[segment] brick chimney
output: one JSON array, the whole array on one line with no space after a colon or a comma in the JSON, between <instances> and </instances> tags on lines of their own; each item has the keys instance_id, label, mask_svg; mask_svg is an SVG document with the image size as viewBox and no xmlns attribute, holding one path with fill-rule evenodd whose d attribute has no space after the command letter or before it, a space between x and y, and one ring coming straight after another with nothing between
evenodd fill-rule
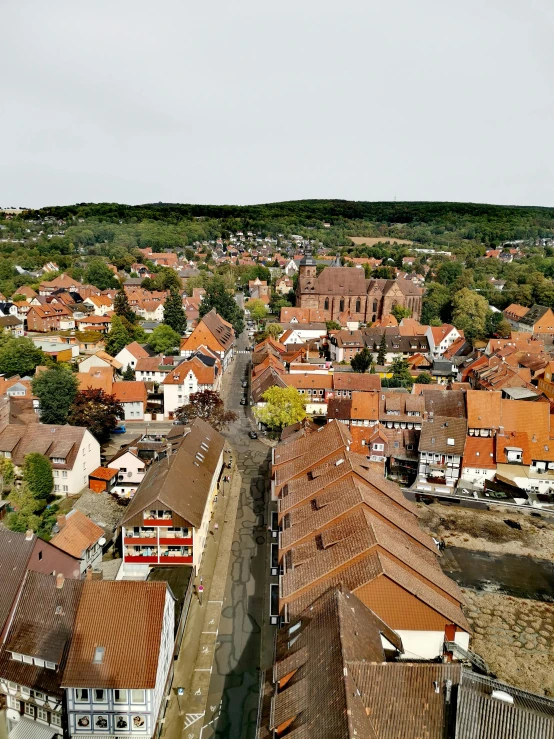
<instances>
[{"instance_id":1,"label":"brick chimney","mask_svg":"<svg viewBox=\"0 0 554 739\"><path fill-rule=\"evenodd\" d=\"M56 576L56 588L58 589L62 589L64 584L65 577L64 577L63 573L58 573Z\"/></svg>"},{"instance_id":2,"label":"brick chimney","mask_svg":"<svg viewBox=\"0 0 554 739\"><path fill-rule=\"evenodd\" d=\"M64 528L66 524L66 516L64 515L58 515L57 518L57 525L60 530Z\"/></svg>"},{"instance_id":3,"label":"brick chimney","mask_svg":"<svg viewBox=\"0 0 554 739\"><path fill-rule=\"evenodd\" d=\"M25 536L26 541L31 541L33 538L34 534L33 530L30 529L26 531Z\"/></svg>"}]
</instances>

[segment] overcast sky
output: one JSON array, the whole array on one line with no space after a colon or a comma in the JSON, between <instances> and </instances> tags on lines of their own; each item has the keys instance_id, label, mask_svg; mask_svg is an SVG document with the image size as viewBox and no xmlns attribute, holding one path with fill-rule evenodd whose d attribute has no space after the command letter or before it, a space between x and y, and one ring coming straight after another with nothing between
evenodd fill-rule
<instances>
[{"instance_id":1,"label":"overcast sky","mask_svg":"<svg viewBox=\"0 0 554 739\"><path fill-rule=\"evenodd\" d=\"M0 206L43 206L87 201L229 203L243 204L305 198L341 198L363 200L441 200L554 205L554 44L554 3L550 0L393 0L280 0L271 3L264 0L2 0L0 127Z\"/></svg>"}]
</instances>

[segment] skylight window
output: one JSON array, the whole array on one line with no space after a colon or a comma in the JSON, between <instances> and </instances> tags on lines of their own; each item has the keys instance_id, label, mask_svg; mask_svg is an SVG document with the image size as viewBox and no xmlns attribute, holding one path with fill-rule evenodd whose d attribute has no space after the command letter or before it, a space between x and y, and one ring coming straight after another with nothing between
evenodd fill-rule
<instances>
[{"instance_id":1,"label":"skylight window","mask_svg":"<svg viewBox=\"0 0 554 739\"><path fill-rule=\"evenodd\" d=\"M104 656L105 649L101 646L96 646L94 654L93 663L100 664L102 664Z\"/></svg>"}]
</instances>

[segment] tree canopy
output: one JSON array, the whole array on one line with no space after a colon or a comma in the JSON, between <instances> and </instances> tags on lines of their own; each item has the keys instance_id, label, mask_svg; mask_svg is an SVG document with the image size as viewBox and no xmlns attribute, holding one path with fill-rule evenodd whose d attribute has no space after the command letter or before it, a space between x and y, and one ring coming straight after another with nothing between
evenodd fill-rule
<instances>
[{"instance_id":1,"label":"tree canopy","mask_svg":"<svg viewBox=\"0 0 554 739\"><path fill-rule=\"evenodd\" d=\"M67 366L56 364L49 369L38 374L32 381L32 392L38 397L40 405L40 419L43 424L62 424L66 423L69 410L78 390L78 379Z\"/></svg>"},{"instance_id":2,"label":"tree canopy","mask_svg":"<svg viewBox=\"0 0 554 739\"><path fill-rule=\"evenodd\" d=\"M148 343L154 352L164 354L174 353L179 349L181 337L180 334L168 325L164 324L159 324L148 337Z\"/></svg>"},{"instance_id":3,"label":"tree canopy","mask_svg":"<svg viewBox=\"0 0 554 739\"><path fill-rule=\"evenodd\" d=\"M225 428L231 423L237 419L237 415L232 411L226 411L224 405L223 401L217 392L210 390L190 394L188 403L176 409L174 416L185 423L190 423L196 418L200 418L204 420L219 431Z\"/></svg>"},{"instance_id":4,"label":"tree canopy","mask_svg":"<svg viewBox=\"0 0 554 739\"><path fill-rule=\"evenodd\" d=\"M7 336L3 333L0 337L0 373L5 374L9 377L17 374L23 376L32 373L38 365L49 363L49 361L41 350L35 346L32 340L28 338L16 338Z\"/></svg>"},{"instance_id":5,"label":"tree canopy","mask_svg":"<svg viewBox=\"0 0 554 739\"><path fill-rule=\"evenodd\" d=\"M164 318L163 323L170 328L180 336L185 332L187 325L187 319L183 307L181 294L177 289L173 288L168 296L164 305Z\"/></svg>"},{"instance_id":6,"label":"tree canopy","mask_svg":"<svg viewBox=\"0 0 554 739\"><path fill-rule=\"evenodd\" d=\"M200 304L199 312L201 318L213 308L219 315L233 326L236 336L240 335L244 329L244 313L235 300L233 292L228 289L221 277L215 277L206 285L206 292Z\"/></svg>"},{"instance_id":7,"label":"tree canopy","mask_svg":"<svg viewBox=\"0 0 554 739\"><path fill-rule=\"evenodd\" d=\"M46 500L52 493L54 484L52 467L48 458L40 453L30 453L24 457L23 472L23 479L31 492L36 498Z\"/></svg>"},{"instance_id":8,"label":"tree canopy","mask_svg":"<svg viewBox=\"0 0 554 739\"><path fill-rule=\"evenodd\" d=\"M365 373L371 366L373 357L371 352L367 346L366 346L352 358L351 363L352 370L357 373Z\"/></svg>"},{"instance_id":9,"label":"tree canopy","mask_svg":"<svg viewBox=\"0 0 554 739\"><path fill-rule=\"evenodd\" d=\"M125 417L124 408L116 399L114 395L105 393L100 389L89 389L77 393L71 406L67 421L70 425L86 427L100 442L108 439L111 432L117 427L119 420Z\"/></svg>"},{"instance_id":10,"label":"tree canopy","mask_svg":"<svg viewBox=\"0 0 554 739\"><path fill-rule=\"evenodd\" d=\"M256 419L272 429L281 429L286 426L294 424L303 420L306 416L306 402L295 387L288 387L284 388L273 386L262 395L265 405L255 408L254 413Z\"/></svg>"}]
</instances>

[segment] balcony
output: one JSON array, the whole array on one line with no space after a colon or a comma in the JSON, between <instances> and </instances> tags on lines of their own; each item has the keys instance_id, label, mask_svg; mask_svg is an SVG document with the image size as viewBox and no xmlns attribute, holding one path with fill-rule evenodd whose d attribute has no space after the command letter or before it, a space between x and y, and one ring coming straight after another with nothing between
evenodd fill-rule
<instances>
[{"instance_id":1,"label":"balcony","mask_svg":"<svg viewBox=\"0 0 554 739\"><path fill-rule=\"evenodd\" d=\"M158 556L128 555L124 555L124 560L129 563L146 564L158 564Z\"/></svg>"},{"instance_id":2,"label":"balcony","mask_svg":"<svg viewBox=\"0 0 554 739\"><path fill-rule=\"evenodd\" d=\"M174 555L170 554L160 556L159 561L160 564L168 565L179 564L193 564L193 556L186 556ZM154 558L156 562L158 561Z\"/></svg>"},{"instance_id":3,"label":"balcony","mask_svg":"<svg viewBox=\"0 0 554 739\"><path fill-rule=\"evenodd\" d=\"M160 535L159 544L162 545L170 545L192 546L193 542L192 536L164 536Z\"/></svg>"},{"instance_id":4,"label":"balcony","mask_svg":"<svg viewBox=\"0 0 554 739\"><path fill-rule=\"evenodd\" d=\"M155 535L144 536L144 535L134 535L130 536L124 536L124 544L129 545L155 546L157 546L157 540Z\"/></svg>"},{"instance_id":5,"label":"balcony","mask_svg":"<svg viewBox=\"0 0 554 739\"><path fill-rule=\"evenodd\" d=\"M168 518L155 518L157 519L144 518L143 522L144 526L151 527L166 527L170 526L172 522L172 518L170 517Z\"/></svg>"}]
</instances>

